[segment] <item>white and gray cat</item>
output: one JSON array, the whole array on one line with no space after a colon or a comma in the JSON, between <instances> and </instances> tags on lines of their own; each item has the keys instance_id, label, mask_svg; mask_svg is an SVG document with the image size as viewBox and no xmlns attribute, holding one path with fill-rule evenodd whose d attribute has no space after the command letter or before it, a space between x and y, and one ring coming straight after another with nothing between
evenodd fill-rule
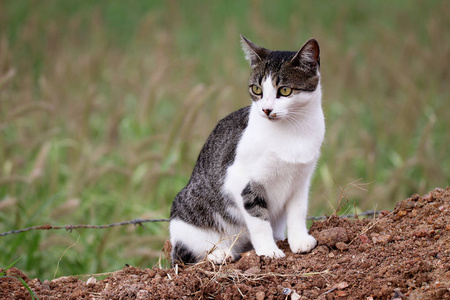
<instances>
[{"instance_id":1,"label":"white and gray cat","mask_svg":"<svg viewBox=\"0 0 450 300\"><path fill-rule=\"evenodd\" d=\"M276 246L276 241L285 239L286 225L288 241L293 253L308 252L316 246L316 240L307 232L306 219L310 180L319 157L325 131L325 126L321 100L319 44L312 38L297 52L268 50L253 43L241 36L243 49L252 69L249 81L249 93L253 101L251 105L234 112L220 121L208 138L200 153L189 182L177 195L171 209L170 229L172 248L172 263L194 263L206 258L218 264L228 259L237 260L242 252L255 249L257 255L279 258L286 255Z\"/></svg>"}]
</instances>

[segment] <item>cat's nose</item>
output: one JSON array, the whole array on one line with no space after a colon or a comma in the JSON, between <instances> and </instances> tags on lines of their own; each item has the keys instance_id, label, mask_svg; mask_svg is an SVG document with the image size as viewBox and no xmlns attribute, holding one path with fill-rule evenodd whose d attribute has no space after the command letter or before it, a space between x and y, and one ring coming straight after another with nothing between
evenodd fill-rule
<instances>
[{"instance_id":1,"label":"cat's nose","mask_svg":"<svg viewBox=\"0 0 450 300\"><path fill-rule=\"evenodd\" d=\"M268 116L269 116L272 111L272 109L262 109L264 113Z\"/></svg>"}]
</instances>

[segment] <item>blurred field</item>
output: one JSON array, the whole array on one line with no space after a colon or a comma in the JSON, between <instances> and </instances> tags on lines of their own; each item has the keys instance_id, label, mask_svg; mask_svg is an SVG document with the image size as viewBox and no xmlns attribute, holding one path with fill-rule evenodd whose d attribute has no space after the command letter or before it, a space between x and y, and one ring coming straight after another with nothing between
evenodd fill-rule
<instances>
[{"instance_id":1,"label":"blurred field","mask_svg":"<svg viewBox=\"0 0 450 300\"><path fill-rule=\"evenodd\" d=\"M423 193L435 187L444 187L450 183L449 129L450 63L450 7L446 1L346 1L345 6L335 1L285 1L279 6L265 1L30 1L0 1L0 232L37 225L106 224L137 218L168 218L172 199L188 180L199 150L218 120L234 110L250 104L246 82L250 69L240 50L239 33L270 49L297 50L311 37L318 39L321 47L321 69L327 129L326 139L310 195L310 215L332 214L341 201L343 212L364 211L368 209L392 209L396 202L414 193ZM163 243L168 237L167 224L146 224L144 228L126 227L102 230L75 230L71 232L32 232L0 237L0 268L21 257L17 264L29 277L52 278L56 276L115 271L127 264L149 268L157 262Z\"/></svg>"}]
</instances>

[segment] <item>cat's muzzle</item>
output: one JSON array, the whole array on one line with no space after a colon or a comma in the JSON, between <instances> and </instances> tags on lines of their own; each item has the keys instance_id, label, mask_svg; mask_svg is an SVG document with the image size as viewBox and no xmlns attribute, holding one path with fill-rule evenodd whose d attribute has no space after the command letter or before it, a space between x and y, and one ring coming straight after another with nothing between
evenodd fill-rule
<instances>
[{"instance_id":1,"label":"cat's muzzle","mask_svg":"<svg viewBox=\"0 0 450 300\"><path fill-rule=\"evenodd\" d=\"M272 113L273 110L271 109L262 109L262 110L268 118L269 119L271 120L276 118L277 116L277 114L276 113Z\"/></svg>"}]
</instances>

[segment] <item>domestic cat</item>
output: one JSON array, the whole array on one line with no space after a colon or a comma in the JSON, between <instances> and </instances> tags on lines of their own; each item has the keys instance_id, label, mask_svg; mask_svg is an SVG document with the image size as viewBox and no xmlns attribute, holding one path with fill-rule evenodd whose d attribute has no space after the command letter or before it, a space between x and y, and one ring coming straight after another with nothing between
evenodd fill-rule
<instances>
[{"instance_id":1,"label":"domestic cat","mask_svg":"<svg viewBox=\"0 0 450 300\"><path fill-rule=\"evenodd\" d=\"M242 48L252 69L249 81L249 92L253 104L236 111L222 119L211 133L201 151L189 181L176 197L171 208L170 230L172 247L172 263L194 263L206 258L216 263L238 259L243 252L254 249L257 255L279 258L286 256L276 245L276 241L285 239L286 224L290 249L295 253L308 252L316 246L316 240L307 231L306 218L310 180L319 157L325 131L325 126L321 100L319 44L312 38L297 52L268 50L253 43L241 35Z\"/></svg>"}]
</instances>

